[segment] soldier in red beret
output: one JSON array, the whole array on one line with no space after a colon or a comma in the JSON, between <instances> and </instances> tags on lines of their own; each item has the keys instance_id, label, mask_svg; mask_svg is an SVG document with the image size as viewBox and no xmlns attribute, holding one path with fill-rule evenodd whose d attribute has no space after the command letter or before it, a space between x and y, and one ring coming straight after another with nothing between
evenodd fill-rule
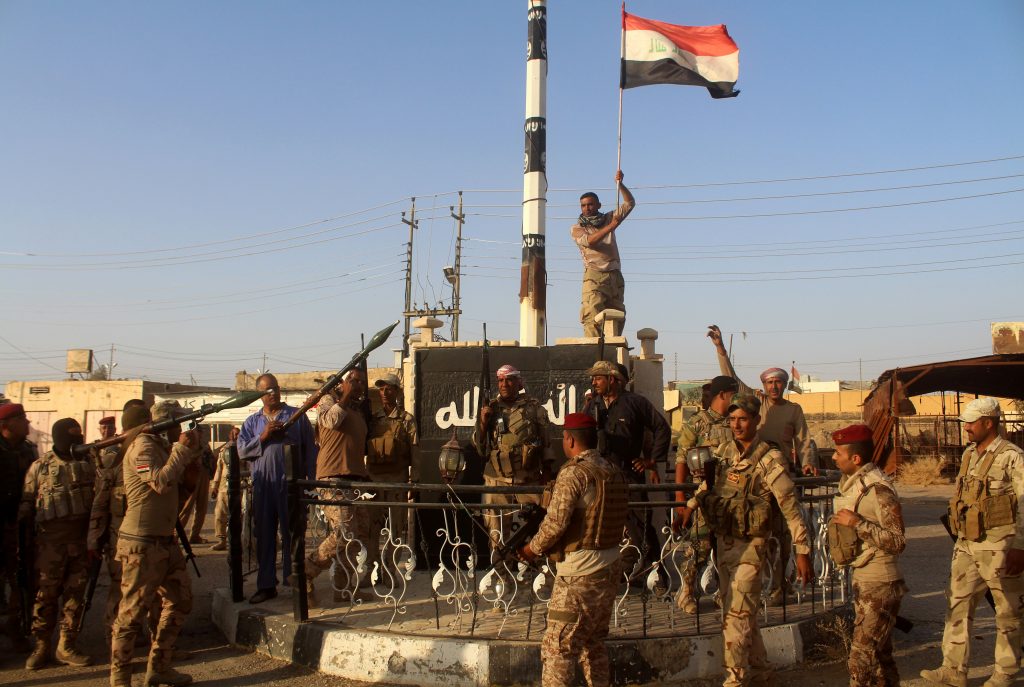
<instances>
[{"instance_id":1,"label":"soldier in red beret","mask_svg":"<svg viewBox=\"0 0 1024 687\"><path fill-rule=\"evenodd\" d=\"M30 647L21 625L22 614L29 614L32 608L23 608L21 597L14 591L18 589L16 582L19 555L18 544L17 512L25 476L29 467L38 457L35 445L27 439L30 425L23 406L16 403L0 404L0 559L4 560L0 573L12 591L8 605L7 631L17 652L27 652ZM27 590L29 597L33 590Z\"/></svg>"},{"instance_id":2,"label":"soldier in red beret","mask_svg":"<svg viewBox=\"0 0 1024 687\"><path fill-rule=\"evenodd\" d=\"M834 507L835 514L829 524L829 548L836 565L852 567L856 620L848 662L851 687L897 686L901 683L893 656L892 633L902 598L907 589L897 559L905 546L905 533L900 502L893 486L873 462L874 447L871 429L862 423L837 430L832 436L836 449L834 460L842 475Z\"/></svg>"},{"instance_id":3,"label":"soldier in red beret","mask_svg":"<svg viewBox=\"0 0 1024 687\"><path fill-rule=\"evenodd\" d=\"M541 646L542 686L575 685L576 662L581 661L590 687L603 687L610 684L609 661L605 642L620 578L619 543L622 539L628 510L628 483L623 473L597 450L597 422L585 413L567 414L563 428L563 450L567 460L559 472L550 495L546 515L533 539L519 550L519 557L528 562L545 555L558 564L548 610L547 627Z\"/></svg>"}]
</instances>

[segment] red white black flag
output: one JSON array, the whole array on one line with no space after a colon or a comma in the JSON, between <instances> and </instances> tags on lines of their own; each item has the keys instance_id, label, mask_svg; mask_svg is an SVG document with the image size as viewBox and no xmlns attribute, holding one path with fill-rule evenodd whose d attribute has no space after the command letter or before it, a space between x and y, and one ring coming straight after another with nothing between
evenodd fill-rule
<instances>
[{"instance_id":1,"label":"red white black flag","mask_svg":"<svg viewBox=\"0 0 1024 687\"><path fill-rule=\"evenodd\" d=\"M623 10L624 52L622 60L621 87L626 88L658 84L692 85L706 87L713 98L735 97L740 92L733 88L738 78L738 47L728 34L725 25L707 26L680 26L647 19L628 14Z\"/></svg>"}]
</instances>

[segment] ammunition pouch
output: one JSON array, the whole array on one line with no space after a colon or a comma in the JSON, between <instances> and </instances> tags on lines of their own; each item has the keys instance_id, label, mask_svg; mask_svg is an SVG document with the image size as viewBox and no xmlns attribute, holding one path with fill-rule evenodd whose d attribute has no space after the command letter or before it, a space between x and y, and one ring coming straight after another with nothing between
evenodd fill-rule
<instances>
[{"instance_id":1,"label":"ammunition pouch","mask_svg":"<svg viewBox=\"0 0 1024 687\"><path fill-rule=\"evenodd\" d=\"M84 461L59 461L54 457L39 471L40 482L36 502L36 518L38 522L67 518L89 517L91 510L94 492L93 473L94 469L91 463Z\"/></svg>"},{"instance_id":2,"label":"ammunition pouch","mask_svg":"<svg viewBox=\"0 0 1024 687\"><path fill-rule=\"evenodd\" d=\"M833 521L829 523L827 533L829 552L832 559L836 565L841 566L849 565L856 559L860 552L859 540L855 528L838 524Z\"/></svg>"},{"instance_id":3,"label":"ammunition pouch","mask_svg":"<svg viewBox=\"0 0 1024 687\"><path fill-rule=\"evenodd\" d=\"M716 535L746 539L765 537L772 533L772 510L770 501L755 496L750 493L754 481L753 468L742 472L730 470L720 463L715 491L703 494L702 509L709 526Z\"/></svg>"}]
</instances>

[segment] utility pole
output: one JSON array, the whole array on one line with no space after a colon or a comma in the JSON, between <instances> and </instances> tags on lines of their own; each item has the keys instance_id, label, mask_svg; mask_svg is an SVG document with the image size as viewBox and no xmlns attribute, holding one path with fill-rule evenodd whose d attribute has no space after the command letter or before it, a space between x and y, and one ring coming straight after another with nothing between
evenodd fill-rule
<instances>
[{"instance_id":1,"label":"utility pole","mask_svg":"<svg viewBox=\"0 0 1024 687\"><path fill-rule=\"evenodd\" d=\"M452 341L458 341L459 333L460 298L461 276L461 256L462 230L465 219L465 215L463 211L463 191L458 192L458 213L452 212L452 217L457 221L457 233L455 249L453 292L452 312Z\"/></svg>"},{"instance_id":2,"label":"utility pole","mask_svg":"<svg viewBox=\"0 0 1024 687\"><path fill-rule=\"evenodd\" d=\"M546 288L545 237L547 180L546 175L546 87L547 69L546 28L547 12L545 0L528 0L528 37L526 71L525 144L523 192L522 250L520 290L520 344L524 346L543 346L546 342Z\"/></svg>"},{"instance_id":3,"label":"utility pole","mask_svg":"<svg viewBox=\"0 0 1024 687\"><path fill-rule=\"evenodd\" d=\"M415 218L416 207L415 202L415 197L411 197L411 209L409 219L405 219L406 213L402 212L402 222L409 226L409 239L407 245L406 268L406 282L404 316L403 357L408 354L410 330L412 301L412 272L414 232L417 227L417 222Z\"/></svg>"},{"instance_id":4,"label":"utility pole","mask_svg":"<svg viewBox=\"0 0 1024 687\"><path fill-rule=\"evenodd\" d=\"M110 348L110 352L108 365L107 370L107 380L111 379L112 372L115 347L113 343L112 343Z\"/></svg>"}]
</instances>

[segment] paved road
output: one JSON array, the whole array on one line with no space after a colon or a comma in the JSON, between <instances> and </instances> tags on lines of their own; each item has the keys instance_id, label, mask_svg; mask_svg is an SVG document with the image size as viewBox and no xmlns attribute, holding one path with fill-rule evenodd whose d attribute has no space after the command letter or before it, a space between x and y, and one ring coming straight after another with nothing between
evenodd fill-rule
<instances>
[{"instance_id":1,"label":"paved road","mask_svg":"<svg viewBox=\"0 0 1024 687\"><path fill-rule=\"evenodd\" d=\"M910 635L897 635L897 656L905 687L923 687L927 683L916 677L920 669L939 665L941 658L939 650L945 606L944 593L952 545L936 519L943 509L948 488L904 490L904 507L910 541L902 563L911 591L904 601L902 614L916 624ZM194 581L195 607L187 622L179 644L193 655L176 666L200 682L228 687L265 683L295 687L356 687L363 684L323 675L231 647L209 621L211 589L227 586L227 569L224 555L210 551L209 546L197 546L196 551L203 577ZM99 687L108 684L108 648L103 645L101 620L96 606L90 612L81 642L82 648L97 660L97 666L83 669L51 667L34 672L23 670L24 656L13 655L6 637L0 635L0 684L38 686L65 683L70 687ZM970 687L979 687L989 674L994 646L994 624L992 611L979 605L974 635L975 663L983 666L971 671ZM783 673L781 681L789 687L818 687L844 684L848 678L841 663L803 664ZM136 684L140 683L146 659L136 658ZM99 604L107 591L105 586L96 590Z\"/></svg>"}]
</instances>

